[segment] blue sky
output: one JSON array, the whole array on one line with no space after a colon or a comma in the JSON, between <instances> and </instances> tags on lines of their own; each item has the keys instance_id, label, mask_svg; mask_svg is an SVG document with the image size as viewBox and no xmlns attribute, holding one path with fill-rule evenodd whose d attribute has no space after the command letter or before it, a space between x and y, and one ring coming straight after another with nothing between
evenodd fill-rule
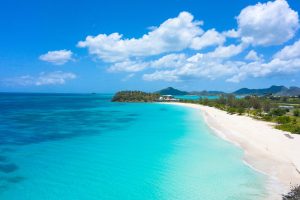
<instances>
[{"instance_id":1,"label":"blue sky","mask_svg":"<svg viewBox=\"0 0 300 200\"><path fill-rule=\"evenodd\" d=\"M0 92L111 92L126 89L153 91L169 86L185 90L218 90L231 91L243 87L258 88L273 85L300 86L300 47L299 18L300 4L295 0L258 1L254 0L200 0L128 1L55 1L21 1L12 0L1 2L0 13Z\"/></svg>"}]
</instances>

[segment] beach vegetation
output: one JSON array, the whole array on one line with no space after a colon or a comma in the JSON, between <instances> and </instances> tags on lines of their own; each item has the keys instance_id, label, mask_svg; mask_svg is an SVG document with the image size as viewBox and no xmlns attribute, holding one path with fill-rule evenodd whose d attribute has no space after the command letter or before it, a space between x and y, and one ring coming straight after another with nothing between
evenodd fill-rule
<instances>
[{"instance_id":1,"label":"beach vegetation","mask_svg":"<svg viewBox=\"0 0 300 200\"><path fill-rule=\"evenodd\" d=\"M237 110L237 112L240 116L241 115L245 113L245 108L241 107L240 106Z\"/></svg>"},{"instance_id":2,"label":"beach vegetation","mask_svg":"<svg viewBox=\"0 0 300 200\"><path fill-rule=\"evenodd\" d=\"M229 107L227 110L228 113L231 114L235 114L237 111L237 109L233 107Z\"/></svg>"},{"instance_id":3,"label":"beach vegetation","mask_svg":"<svg viewBox=\"0 0 300 200\"><path fill-rule=\"evenodd\" d=\"M298 185L293 187L292 187L290 192L289 193L282 196L282 199L285 200L300 200L300 185Z\"/></svg>"},{"instance_id":4,"label":"beach vegetation","mask_svg":"<svg viewBox=\"0 0 300 200\"><path fill-rule=\"evenodd\" d=\"M256 119L261 120L267 121L275 123L275 128L293 133L300 134L300 100L296 98L289 98L269 96L257 96L253 95L242 98L237 98L233 95L222 95L216 99L212 99L204 98L197 100L180 100L183 102L195 103L218 108L225 111L230 114L247 115Z\"/></svg>"},{"instance_id":5,"label":"beach vegetation","mask_svg":"<svg viewBox=\"0 0 300 200\"><path fill-rule=\"evenodd\" d=\"M271 110L270 114L273 116L281 116L286 114L288 110L279 108L275 108Z\"/></svg>"},{"instance_id":6,"label":"beach vegetation","mask_svg":"<svg viewBox=\"0 0 300 200\"><path fill-rule=\"evenodd\" d=\"M296 109L293 111L293 115L297 117L299 117L300 115L300 109Z\"/></svg>"},{"instance_id":7,"label":"beach vegetation","mask_svg":"<svg viewBox=\"0 0 300 200\"><path fill-rule=\"evenodd\" d=\"M275 119L277 123L282 124L286 124L291 122L292 121L291 117L287 116L277 116L279 117L275 117L277 118Z\"/></svg>"},{"instance_id":8,"label":"beach vegetation","mask_svg":"<svg viewBox=\"0 0 300 200\"><path fill-rule=\"evenodd\" d=\"M290 132L300 134L300 98L294 97L281 97L269 95L263 96L250 95L242 97L237 97L232 94L221 94L218 98L212 99L206 98L201 98L197 100L189 99L181 99L180 102L191 103L199 104L217 108L225 111L230 114L247 115L255 119L267 121L275 123L274 127L281 130ZM160 98L160 94L156 93L148 93L140 91L123 91L116 93L112 100L118 102L157 102Z\"/></svg>"},{"instance_id":9,"label":"beach vegetation","mask_svg":"<svg viewBox=\"0 0 300 200\"><path fill-rule=\"evenodd\" d=\"M112 99L113 102L154 102L158 100L160 96L159 94L155 93L148 93L140 91L120 91L122 92L117 92Z\"/></svg>"}]
</instances>

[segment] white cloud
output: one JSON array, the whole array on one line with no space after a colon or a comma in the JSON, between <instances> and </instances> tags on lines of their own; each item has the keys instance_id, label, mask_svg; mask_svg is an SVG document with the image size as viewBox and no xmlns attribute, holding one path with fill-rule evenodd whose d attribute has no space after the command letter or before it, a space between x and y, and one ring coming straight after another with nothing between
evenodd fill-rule
<instances>
[{"instance_id":1,"label":"white cloud","mask_svg":"<svg viewBox=\"0 0 300 200\"><path fill-rule=\"evenodd\" d=\"M264 77L272 75L286 75L297 72L300 72L300 58L287 60L283 60L276 58L266 63L255 51L249 51L251 52L249 57L252 61L248 63L243 61L232 61L230 60L211 57L210 53L204 54L198 53L189 57L183 54L174 54L168 55L156 61L151 62L154 63L161 60L169 60L165 63L160 61L160 68L156 71L144 74L143 79L147 81L179 81L192 78L204 78L213 80L219 78L226 78L230 82L235 82L237 83L249 77ZM180 64L176 65L178 62L178 58ZM168 65L170 63L175 63L175 64ZM148 65L152 68L151 64Z\"/></svg>"},{"instance_id":2,"label":"white cloud","mask_svg":"<svg viewBox=\"0 0 300 200\"><path fill-rule=\"evenodd\" d=\"M237 31L233 29L230 30L226 31L225 30L222 34L225 36L231 38L238 38L239 36L239 35L238 31Z\"/></svg>"},{"instance_id":3,"label":"white cloud","mask_svg":"<svg viewBox=\"0 0 300 200\"><path fill-rule=\"evenodd\" d=\"M130 74L121 80L126 81L133 77L135 72L146 70L148 72L143 75L143 79L149 81L155 81L159 80L168 81L179 81L186 80L190 78L201 78L212 79L222 78L232 82L239 82L249 77L263 77L276 74L286 74L300 71L300 40L289 46L287 46L273 56L270 61L262 55L251 49L244 58L237 56L246 50L250 45L255 46L264 46L279 45L293 38L299 27L298 13L291 9L286 0L276 0L265 3L260 3L244 8L236 18L237 19L238 27L221 33L213 29L205 31L201 29L202 22L194 20L193 15L187 12L181 12L177 17L168 19L158 26L152 26L148 28L149 32L138 38L125 38L121 33L104 34L100 34L96 36L87 36L85 40L78 42L77 46L81 48L87 48L90 54L110 64L107 71L112 72L128 72ZM209 52L200 51L209 46L216 46ZM30 76L24 79L30 80Z\"/></svg>"},{"instance_id":4,"label":"white cloud","mask_svg":"<svg viewBox=\"0 0 300 200\"><path fill-rule=\"evenodd\" d=\"M143 79L149 81L155 81L159 80L168 81L179 81L183 79L191 77L198 78L202 78L215 79L224 76L233 74L237 69L237 67L242 64L239 62L224 61L221 59L217 59L209 57L205 54L198 53L189 57L185 55L181 54L176 55L172 54L168 56L168 55L162 58L168 57L168 62L165 63L161 62L160 69L152 73L144 74ZM180 65L169 65L169 63L178 63L178 58ZM158 61L154 61L151 63L155 63ZM175 59L172 62L171 58Z\"/></svg>"},{"instance_id":5,"label":"white cloud","mask_svg":"<svg viewBox=\"0 0 300 200\"><path fill-rule=\"evenodd\" d=\"M144 76L144 80L157 80L161 79L171 81L175 81L180 80L180 77L186 76L201 77L205 77L211 79L229 74L236 68L236 62L224 61L229 58L238 54L245 48L243 44L238 45L222 46L217 48L213 52L205 53L197 53L191 56L186 56L188 55L182 53L176 54L175 53L166 55L156 60L146 61L133 61L129 60L122 62L115 63L109 67L108 71L113 72L136 72L141 71L147 69L161 69L156 71L152 75L152 72Z\"/></svg>"},{"instance_id":6,"label":"white cloud","mask_svg":"<svg viewBox=\"0 0 300 200\"><path fill-rule=\"evenodd\" d=\"M143 79L147 81L155 81L162 80L168 82L175 82L180 81L180 80L175 70L167 70L165 71L156 71L153 73L149 74L145 74L143 75Z\"/></svg>"},{"instance_id":7,"label":"white cloud","mask_svg":"<svg viewBox=\"0 0 300 200\"><path fill-rule=\"evenodd\" d=\"M245 57L246 60L253 61L257 61L262 60L263 55L262 57L262 55L258 55L256 51L252 50L251 49Z\"/></svg>"},{"instance_id":8,"label":"white cloud","mask_svg":"<svg viewBox=\"0 0 300 200\"><path fill-rule=\"evenodd\" d=\"M150 63L138 61L125 60L127 61L119 62L115 63L108 68L108 71L111 72L136 72L141 71L150 65L148 64Z\"/></svg>"},{"instance_id":9,"label":"white cloud","mask_svg":"<svg viewBox=\"0 0 300 200\"><path fill-rule=\"evenodd\" d=\"M151 66L155 68L177 68L181 66L185 63L186 57L186 55L182 53L180 54L169 54L162 57L156 60L151 63Z\"/></svg>"},{"instance_id":10,"label":"white cloud","mask_svg":"<svg viewBox=\"0 0 300 200\"><path fill-rule=\"evenodd\" d=\"M37 86L48 85L59 85L64 84L67 80L71 80L76 78L76 76L75 74L70 72L54 71L55 72L47 72L49 73L43 72L41 73L37 76L26 75L18 77L6 79L6 80L3 81L8 85L15 85L28 86L33 85Z\"/></svg>"},{"instance_id":11,"label":"white cloud","mask_svg":"<svg viewBox=\"0 0 300 200\"><path fill-rule=\"evenodd\" d=\"M285 47L274 55L274 58L278 58L284 60L294 58L298 58L296 57L300 58L300 40L297 41L293 44Z\"/></svg>"},{"instance_id":12,"label":"white cloud","mask_svg":"<svg viewBox=\"0 0 300 200\"><path fill-rule=\"evenodd\" d=\"M196 50L200 50L206 47L214 45L222 45L226 40L225 36L216 31L214 30L216 29L212 29L207 31L200 37L197 37L193 39L191 46L191 48Z\"/></svg>"},{"instance_id":13,"label":"white cloud","mask_svg":"<svg viewBox=\"0 0 300 200\"><path fill-rule=\"evenodd\" d=\"M47 53L40 56L39 59L43 61L49 62L56 65L62 65L71 60L72 60L72 55L73 53L69 50L59 50L55 51L48 51Z\"/></svg>"},{"instance_id":14,"label":"white cloud","mask_svg":"<svg viewBox=\"0 0 300 200\"><path fill-rule=\"evenodd\" d=\"M261 45L265 46L272 45L278 45L283 43L294 37L295 34L299 27L298 13L291 9L288 4L286 0L277 0L273 1L270 1L266 3L258 3L255 5L244 8L241 12L237 18L238 26L238 32L244 42L245 41L249 42L255 45Z\"/></svg>"},{"instance_id":15,"label":"white cloud","mask_svg":"<svg viewBox=\"0 0 300 200\"><path fill-rule=\"evenodd\" d=\"M135 75L136 74L133 73L129 74L125 77L122 79L120 80L124 82L125 82L134 77Z\"/></svg>"},{"instance_id":16,"label":"white cloud","mask_svg":"<svg viewBox=\"0 0 300 200\"><path fill-rule=\"evenodd\" d=\"M227 79L227 81L232 82L239 82L247 78L248 77L252 77L256 78L259 77L263 77L275 74L289 74L293 73L298 72L300 71L300 59L282 60L276 58L267 63L262 62L258 61L249 63L241 66L238 70L236 74L234 74L231 78Z\"/></svg>"},{"instance_id":17,"label":"white cloud","mask_svg":"<svg viewBox=\"0 0 300 200\"><path fill-rule=\"evenodd\" d=\"M68 72L56 71L54 72L46 73L44 72L40 73L40 74L37 79L35 83L37 86L42 85L51 85L64 84L67 80L71 80L76 78L76 75L72 73Z\"/></svg>"},{"instance_id":18,"label":"white cloud","mask_svg":"<svg viewBox=\"0 0 300 200\"><path fill-rule=\"evenodd\" d=\"M8 78L1 81L6 85L20 85L22 86L33 85L35 80L33 79L35 78L29 75L23 75L23 76L12 78Z\"/></svg>"},{"instance_id":19,"label":"white cloud","mask_svg":"<svg viewBox=\"0 0 300 200\"><path fill-rule=\"evenodd\" d=\"M236 45L232 44L228 46L221 46L217 47L214 51L207 54L209 57L216 58L229 58L237 55L241 53L248 45L246 43L242 43L238 45Z\"/></svg>"},{"instance_id":20,"label":"white cloud","mask_svg":"<svg viewBox=\"0 0 300 200\"><path fill-rule=\"evenodd\" d=\"M194 39L202 35L204 31L199 27L203 22L194 21L194 17L188 12L181 12L177 17L169 19L162 23L160 26L144 35L140 38L125 39L120 33L113 33L109 35L104 34L100 34L96 36L87 36L85 40L78 43L78 47L84 48L88 48L90 54L94 55L107 62L113 62L122 61L132 57L141 57L155 55L170 52L180 51L190 47Z\"/></svg>"},{"instance_id":21,"label":"white cloud","mask_svg":"<svg viewBox=\"0 0 300 200\"><path fill-rule=\"evenodd\" d=\"M213 51L206 53L197 53L191 56L181 53L172 54L166 55L159 59L150 62L148 67L155 67L156 71L144 74L143 79L149 81L155 81L159 80L168 81L179 81L191 78L206 78L210 79L225 78L229 81L234 82L239 82L249 77L264 77L272 75L283 75L298 72L300 72L300 40L289 46L287 46L277 53L271 61L266 62L263 56L252 50L249 51L244 60L238 61L232 60L233 57L238 55L244 51L250 45L260 45L264 46L275 45L279 45L293 38L299 27L298 13L292 10L289 6L286 0L276 0L272 2L260 3L253 6L249 6L242 10L240 14L237 18L238 28L223 32L220 34L213 29L206 32L201 36L195 37L191 45L193 49L201 49L210 45L218 45ZM230 44L224 45L226 37L233 38L240 38L241 44Z\"/></svg>"}]
</instances>

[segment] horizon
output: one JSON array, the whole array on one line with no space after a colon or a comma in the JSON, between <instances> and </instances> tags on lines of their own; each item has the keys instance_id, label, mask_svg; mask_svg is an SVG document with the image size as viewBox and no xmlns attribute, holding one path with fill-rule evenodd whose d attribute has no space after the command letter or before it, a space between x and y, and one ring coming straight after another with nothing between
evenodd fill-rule
<instances>
[{"instance_id":1,"label":"horizon","mask_svg":"<svg viewBox=\"0 0 300 200\"><path fill-rule=\"evenodd\" d=\"M135 1L125 2L113 1L107 2L90 0L85 3L75 3L71 1L31 2L18 2L14 0L2 4L0 9L1 25L4 29L1 33L0 62L0 92L37 93L114 93L121 90L157 91L163 88L170 87L185 91L217 90L231 93L241 88L257 89L270 87L274 85L289 87L293 86L300 87L300 25L299 18L300 4L291 0L248 0L242 1L234 0L229 7L226 0L216 2L191 0L182 2L167 0L163 2Z\"/></svg>"},{"instance_id":2,"label":"horizon","mask_svg":"<svg viewBox=\"0 0 300 200\"><path fill-rule=\"evenodd\" d=\"M162 88L158 90L152 91L134 90L119 90L122 91L139 91L153 93L158 92L161 90L166 89L170 89L168 88L179 90L185 92L205 92L203 91L212 92L223 92L228 94L232 94L239 90L244 89L256 90L257 89L268 89L274 87L285 87L288 89L293 88L291 87L295 87L299 88L296 86L289 86L289 87L282 85L272 85L266 88L249 88L245 87L236 89L237 90L227 92L220 90L182 90L178 88L175 88L171 86L168 86L164 88ZM4 92L0 91L0 95L2 93L22 94L114 94L120 91L110 92L70 92L46 92L48 91L40 92L24 92L20 91L10 92Z\"/></svg>"}]
</instances>

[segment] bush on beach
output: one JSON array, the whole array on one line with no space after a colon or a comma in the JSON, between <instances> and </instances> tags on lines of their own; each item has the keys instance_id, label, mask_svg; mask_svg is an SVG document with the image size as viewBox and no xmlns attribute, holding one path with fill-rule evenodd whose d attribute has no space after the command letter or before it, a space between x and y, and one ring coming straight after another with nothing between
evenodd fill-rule
<instances>
[{"instance_id":1,"label":"bush on beach","mask_svg":"<svg viewBox=\"0 0 300 200\"><path fill-rule=\"evenodd\" d=\"M298 185L293 187L292 187L290 192L288 194L282 195L282 199L285 200L300 200L300 185Z\"/></svg>"}]
</instances>

